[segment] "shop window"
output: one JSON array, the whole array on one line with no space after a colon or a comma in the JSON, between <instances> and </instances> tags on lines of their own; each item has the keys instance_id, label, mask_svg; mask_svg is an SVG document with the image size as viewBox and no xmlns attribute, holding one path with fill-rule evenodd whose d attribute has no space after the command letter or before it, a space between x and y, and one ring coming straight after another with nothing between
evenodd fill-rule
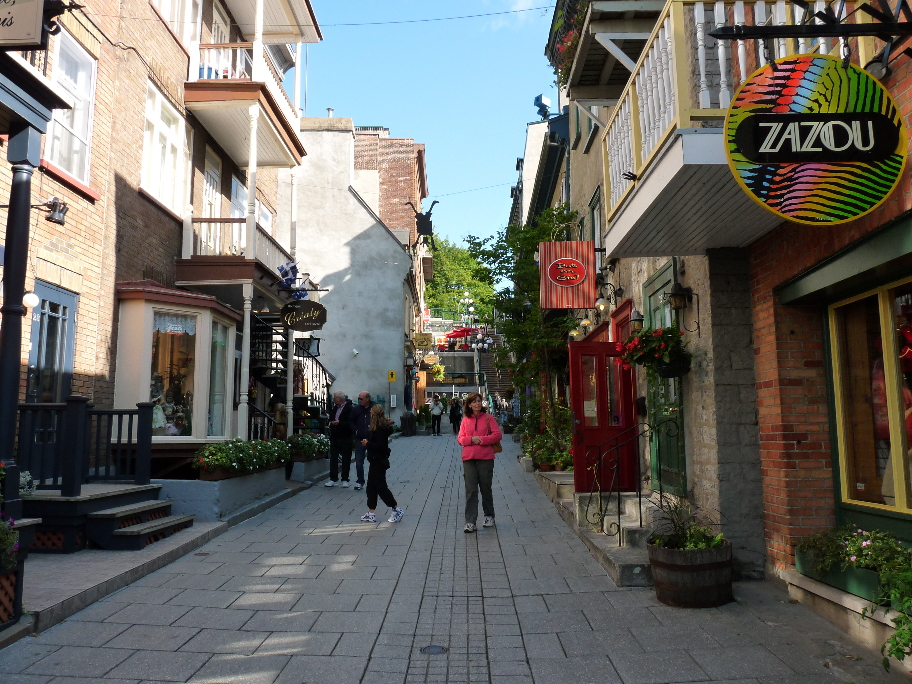
<instances>
[{"instance_id":1,"label":"shop window","mask_svg":"<svg viewBox=\"0 0 912 684\"><path fill-rule=\"evenodd\" d=\"M153 415L153 436L190 436L193 432L193 392L195 377L197 316L154 311L152 338L152 357L150 391L150 401L154 404Z\"/></svg>"},{"instance_id":2,"label":"shop window","mask_svg":"<svg viewBox=\"0 0 912 684\"><path fill-rule=\"evenodd\" d=\"M834 362L838 436L843 500L908 511L910 500L910 446L912 442L912 283L895 287L888 287L832 307L831 322Z\"/></svg>"}]
</instances>

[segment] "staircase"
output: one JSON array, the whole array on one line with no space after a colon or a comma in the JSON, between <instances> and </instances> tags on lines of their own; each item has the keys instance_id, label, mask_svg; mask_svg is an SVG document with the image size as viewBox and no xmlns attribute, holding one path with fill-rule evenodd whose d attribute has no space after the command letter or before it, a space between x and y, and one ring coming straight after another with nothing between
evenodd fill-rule
<instances>
[{"instance_id":1,"label":"staircase","mask_svg":"<svg viewBox=\"0 0 912 684\"><path fill-rule=\"evenodd\" d=\"M492 350L487 352L479 352L478 356L479 360L479 367L478 371L484 373L486 380L488 393L493 396L496 393L503 397L508 389L512 388L512 384L506 371L496 369L494 363L496 358ZM503 346L503 340L501 335L492 335L493 347L495 349Z\"/></svg>"},{"instance_id":2,"label":"staircase","mask_svg":"<svg viewBox=\"0 0 912 684\"><path fill-rule=\"evenodd\" d=\"M24 515L42 519L36 532L32 552L59 553L72 553L88 547L112 550L139 550L193 524L194 515L171 515L172 500L158 500L161 485L137 485L129 484L91 484L83 486L80 495L73 497L63 497L58 490L39 490L23 500Z\"/></svg>"},{"instance_id":3,"label":"staircase","mask_svg":"<svg viewBox=\"0 0 912 684\"><path fill-rule=\"evenodd\" d=\"M260 315L251 315L251 349L250 370L251 376L269 389L271 393L284 396L287 385L287 366L290 331L283 328L277 315Z\"/></svg>"}]
</instances>

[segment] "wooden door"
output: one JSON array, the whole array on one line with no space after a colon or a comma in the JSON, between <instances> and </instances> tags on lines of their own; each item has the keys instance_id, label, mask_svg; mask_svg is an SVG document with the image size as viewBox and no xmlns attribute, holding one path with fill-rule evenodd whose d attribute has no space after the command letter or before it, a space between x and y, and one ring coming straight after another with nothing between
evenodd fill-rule
<instances>
[{"instance_id":1,"label":"wooden door","mask_svg":"<svg viewBox=\"0 0 912 684\"><path fill-rule=\"evenodd\" d=\"M614 361L620 354L614 342L584 340L569 343L571 409L574 416L574 475L575 491L582 492L617 490L635 492L637 475L636 432L629 371L625 371ZM597 328L590 337L597 337Z\"/></svg>"}]
</instances>

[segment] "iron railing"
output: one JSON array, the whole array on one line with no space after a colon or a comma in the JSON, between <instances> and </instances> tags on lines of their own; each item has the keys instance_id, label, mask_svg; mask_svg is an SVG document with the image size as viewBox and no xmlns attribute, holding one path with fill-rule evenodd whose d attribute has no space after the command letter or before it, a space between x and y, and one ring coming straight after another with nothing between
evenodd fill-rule
<instances>
[{"instance_id":1,"label":"iron railing","mask_svg":"<svg viewBox=\"0 0 912 684\"><path fill-rule=\"evenodd\" d=\"M152 403L137 404L137 409L95 409L86 397L71 396L63 403L29 403L20 405L16 462L22 471L28 471L38 489L60 489L62 496L80 496L82 484L94 481L130 481L136 484L149 484L151 471Z\"/></svg>"},{"instance_id":2,"label":"iron railing","mask_svg":"<svg viewBox=\"0 0 912 684\"><path fill-rule=\"evenodd\" d=\"M625 474L628 478L632 474L622 472L628 454L634 453L634 477L638 514L638 526L643 528L643 475L641 461L643 439L647 446L655 440L663 437L671 440L676 451L681 427L676 419L666 419L653 426L644 422L631 426L604 443L587 449L584 456L585 466L591 473L593 485L584 510L584 517L587 524L600 530L608 536L617 536L619 547L622 542L620 532L624 507L621 497L622 493L621 484ZM657 475L655 482L661 497L665 494L662 479L661 449L656 448L652 457L660 460L654 469Z\"/></svg>"},{"instance_id":3,"label":"iron railing","mask_svg":"<svg viewBox=\"0 0 912 684\"><path fill-rule=\"evenodd\" d=\"M275 425L279 424L273 417L252 403L248 402L249 413L248 414L248 440L268 440L273 438Z\"/></svg>"}]
</instances>

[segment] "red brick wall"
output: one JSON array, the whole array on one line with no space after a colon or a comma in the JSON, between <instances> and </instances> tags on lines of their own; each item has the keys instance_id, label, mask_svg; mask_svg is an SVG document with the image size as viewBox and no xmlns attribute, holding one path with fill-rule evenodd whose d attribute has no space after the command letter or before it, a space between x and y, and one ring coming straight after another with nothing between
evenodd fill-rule
<instances>
[{"instance_id":1,"label":"red brick wall","mask_svg":"<svg viewBox=\"0 0 912 684\"><path fill-rule=\"evenodd\" d=\"M794 565L794 545L798 539L834 523L834 501L828 403L826 390L823 309L819 307L781 305L773 288L803 272L881 226L912 209L912 170L907 166L899 186L881 208L856 221L839 226L821 227L784 223L751 246L751 280L760 434L760 453L763 483L765 530L770 570L779 570ZM912 122L912 80L909 60L900 60L898 72L886 82L901 109L908 130Z\"/></svg>"},{"instance_id":2,"label":"red brick wall","mask_svg":"<svg viewBox=\"0 0 912 684\"><path fill-rule=\"evenodd\" d=\"M418 210L422 210L417 179L417 147L412 139L379 138L378 152L380 187L380 217L390 229L410 230L410 243L416 239L416 227L414 210L405 203L411 201Z\"/></svg>"}]
</instances>

